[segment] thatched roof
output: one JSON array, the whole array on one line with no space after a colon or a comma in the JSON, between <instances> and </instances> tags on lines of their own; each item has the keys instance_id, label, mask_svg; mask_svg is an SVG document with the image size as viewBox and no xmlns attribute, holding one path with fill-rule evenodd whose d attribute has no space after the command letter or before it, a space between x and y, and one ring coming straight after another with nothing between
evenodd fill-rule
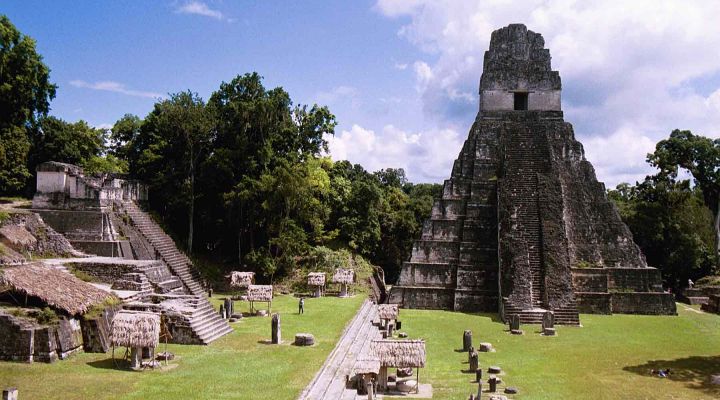
<instances>
[{"instance_id":1,"label":"thatched roof","mask_svg":"<svg viewBox=\"0 0 720 400\"><path fill-rule=\"evenodd\" d=\"M378 312L380 319L389 320L394 320L398 318L399 312L399 308L397 304L379 304L378 307Z\"/></svg>"},{"instance_id":2,"label":"thatched roof","mask_svg":"<svg viewBox=\"0 0 720 400\"><path fill-rule=\"evenodd\" d=\"M371 355L379 359L381 366L386 367L400 368L415 367L424 367L426 361L425 340L384 340L373 340L371 347Z\"/></svg>"},{"instance_id":3,"label":"thatched roof","mask_svg":"<svg viewBox=\"0 0 720 400\"><path fill-rule=\"evenodd\" d=\"M364 358L362 359L358 359L354 365L353 370L355 374L379 374L380 366L380 360L376 358Z\"/></svg>"},{"instance_id":4,"label":"thatched roof","mask_svg":"<svg viewBox=\"0 0 720 400\"><path fill-rule=\"evenodd\" d=\"M250 285L248 289L247 297L249 301L272 301L272 295L273 289L272 285Z\"/></svg>"},{"instance_id":5,"label":"thatched roof","mask_svg":"<svg viewBox=\"0 0 720 400\"><path fill-rule=\"evenodd\" d=\"M354 283L355 279L355 274L353 270L343 269L339 268L335 270L333 277L333 282L343 284L350 284Z\"/></svg>"},{"instance_id":6,"label":"thatched roof","mask_svg":"<svg viewBox=\"0 0 720 400\"><path fill-rule=\"evenodd\" d=\"M312 272L308 274L308 285L313 286L324 286L326 281L326 274L322 272Z\"/></svg>"},{"instance_id":7,"label":"thatched roof","mask_svg":"<svg viewBox=\"0 0 720 400\"><path fill-rule=\"evenodd\" d=\"M79 279L71 274L36 264L18 266L0 269L0 286L7 286L11 290L28 296L35 297L54 308L62 310L71 315L84 314L94 305L102 303L107 299L115 296Z\"/></svg>"},{"instance_id":8,"label":"thatched roof","mask_svg":"<svg viewBox=\"0 0 720 400\"><path fill-rule=\"evenodd\" d=\"M246 288L255 283L254 282L255 273L253 272L231 271L230 275L228 275L230 282L230 286L236 288Z\"/></svg>"},{"instance_id":9,"label":"thatched roof","mask_svg":"<svg viewBox=\"0 0 720 400\"><path fill-rule=\"evenodd\" d=\"M160 326L160 317L157 313L137 311L121 310L113 317L111 332L111 342L113 346L134 347L157 347L159 342Z\"/></svg>"},{"instance_id":10,"label":"thatched roof","mask_svg":"<svg viewBox=\"0 0 720 400\"><path fill-rule=\"evenodd\" d=\"M14 249L19 251L29 247L34 247L37 243L37 239L27 230L23 227L18 225L7 225L0 227L0 241L6 242L6 244Z\"/></svg>"}]
</instances>

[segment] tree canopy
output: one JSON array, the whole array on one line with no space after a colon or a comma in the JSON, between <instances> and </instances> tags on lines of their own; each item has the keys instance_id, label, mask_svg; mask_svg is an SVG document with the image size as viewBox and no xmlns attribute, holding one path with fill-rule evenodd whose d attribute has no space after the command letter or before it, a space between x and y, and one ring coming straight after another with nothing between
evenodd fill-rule
<instances>
[{"instance_id":1,"label":"tree canopy","mask_svg":"<svg viewBox=\"0 0 720 400\"><path fill-rule=\"evenodd\" d=\"M26 162L31 145L27 131L38 119L48 113L51 100L55 97L57 86L51 83L49 78L50 70L42 61L42 57L37 53L35 41L31 37L21 34L5 15L0 15L0 192L14 194L22 191L31 175Z\"/></svg>"}]
</instances>

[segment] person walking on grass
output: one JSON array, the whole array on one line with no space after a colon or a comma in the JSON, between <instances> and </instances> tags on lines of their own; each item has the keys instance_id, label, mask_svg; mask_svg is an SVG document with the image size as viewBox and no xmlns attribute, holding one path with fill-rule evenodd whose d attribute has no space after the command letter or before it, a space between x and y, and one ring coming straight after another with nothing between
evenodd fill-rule
<instances>
[{"instance_id":1,"label":"person walking on grass","mask_svg":"<svg viewBox=\"0 0 720 400\"><path fill-rule=\"evenodd\" d=\"M301 297L299 301L299 309L298 314L304 314L304 297Z\"/></svg>"}]
</instances>

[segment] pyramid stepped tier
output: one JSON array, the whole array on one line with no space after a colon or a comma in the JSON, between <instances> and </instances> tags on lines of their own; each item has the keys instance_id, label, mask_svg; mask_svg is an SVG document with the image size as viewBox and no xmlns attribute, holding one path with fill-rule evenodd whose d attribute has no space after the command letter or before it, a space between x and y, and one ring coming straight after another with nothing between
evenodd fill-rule
<instances>
[{"instance_id":1,"label":"pyramid stepped tier","mask_svg":"<svg viewBox=\"0 0 720 400\"><path fill-rule=\"evenodd\" d=\"M524 25L513 24L492 33L489 50L485 53L483 74L480 81L480 111L444 185L441 197L436 200L408 262L404 263L397 283L390 292L389 301L410 308L435 308L468 311L499 311L503 320L513 314L519 315L522 323L539 323L544 312L553 311L558 324L579 325L578 311L604 313L676 314L671 294L662 293L660 272L646 265L645 259L611 201L607 199L604 185L597 181L593 167L585 158L582 145L575 139L572 126L564 121L560 99L561 83L559 73L551 69L551 58L541 35L528 30Z\"/></svg>"},{"instance_id":2,"label":"pyramid stepped tier","mask_svg":"<svg viewBox=\"0 0 720 400\"><path fill-rule=\"evenodd\" d=\"M465 143L458 158L454 164L451 178L445 181L442 198L436 199L432 209L430 219L424 223L421 238L414 244L410 260L403 265L398 283L390 292L390 302L397 302L408 308L433 308L463 310L497 310L497 224L496 193L497 181L493 158L495 141L491 135L481 136L473 131Z\"/></svg>"},{"instance_id":3,"label":"pyramid stepped tier","mask_svg":"<svg viewBox=\"0 0 720 400\"><path fill-rule=\"evenodd\" d=\"M175 325L184 326L195 335L190 335L187 343L196 343L207 344L221 336L233 331L229 325L213 308L205 295L199 274L188 257L178 249L174 242L152 219L146 212L142 211L134 201L122 201L121 206L122 211L128 216L131 223L143 238L143 242L151 247L157 257L161 259L170 269L174 275L153 284L160 288L162 292L178 293L184 288L194 297L184 302L192 304L191 311L182 315L187 316L187 323L179 322Z\"/></svg>"},{"instance_id":4,"label":"pyramid stepped tier","mask_svg":"<svg viewBox=\"0 0 720 400\"><path fill-rule=\"evenodd\" d=\"M225 320L219 317L218 313L207 300L204 296L186 295L157 295L152 295L152 302L144 301L131 302L124 304L124 308L128 309L163 313L168 319L168 324L172 338L170 342L184 344L207 344L231 332L232 329Z\"/></svg>"}]
</instances>

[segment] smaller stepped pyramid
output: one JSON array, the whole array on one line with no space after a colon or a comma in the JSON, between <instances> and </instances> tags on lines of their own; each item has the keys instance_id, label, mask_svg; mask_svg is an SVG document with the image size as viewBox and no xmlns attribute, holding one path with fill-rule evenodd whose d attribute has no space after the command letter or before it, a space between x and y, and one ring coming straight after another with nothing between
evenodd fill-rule
<instances>
[{"instance_id":1,"label":"smaller stepped pyramid","mask_svg":"<svg viewBox=\"0 0 720 400\"><path fill-rule=\"evenodd\" d=\"M444 182L442 197L435 200L430 219L424 224L421 238L414 244L410 260L403 265L397 284L391 290L388 301L405 307L474 311L499 312L503 319L518 313L523 323L539 323L546 311L554 311L556 323L579 325L579 312L606 313L676 314L673 296L662 291L660 271L649 266L614 206L607 198L604 185L597 181L593 167L585 158L582 144L575 139L572 126L563 120L561 105L561 80L558 72L551 69L551 57L540 34L530 31L522 24L513 24L492 33L489 51L485 53L483 74L480 83L480 110L452 170L450 178Z\"/></svg>"}]
</instances>

